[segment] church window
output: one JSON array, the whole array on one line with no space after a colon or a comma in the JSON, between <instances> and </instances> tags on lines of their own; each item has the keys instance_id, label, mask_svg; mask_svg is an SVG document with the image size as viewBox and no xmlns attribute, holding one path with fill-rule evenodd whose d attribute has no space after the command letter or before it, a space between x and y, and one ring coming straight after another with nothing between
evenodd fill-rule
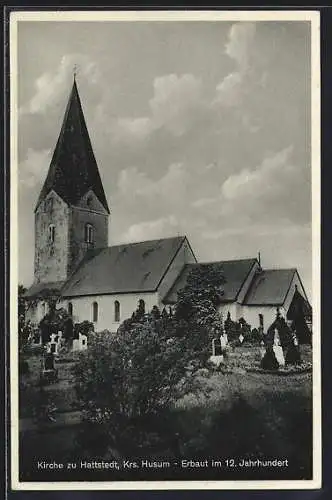
<instances>
[{"instance_id":1,"label":"church window","mask_svg":"<svg viewBox=\"0 0 332 500\"><path fill-rule=\"evenodd\" d=\"M138 306L139 311L143 312L141 313L144 314L145 314L145 302L142 298L141 300L140 298Z\"/></svg>"},{"instance_id":2,"label":"church window","mask_svg":"<svg viewBox=\"0 0 332 500\"><path fill-rule=\"evenodd\" d=\"M54 224L50 224L48 230L48 234L49 240L52 244L54 242L55 238L55 228Z\"/></svg>"},{"instance_id":3,"label":"church window","mask_svg":"<svg viewBox=\"0 0 332 500\"><path fill-rule=\"evenodd\" d=\"M53 210L53 197L51 197L46 200L46 210L51 211Z\"/></svg>"},{"instance_id":4,"label":"church window","mask_svg":"<svg viewBox=\"0 0 332 500\"><path fill-rule=\"evenodd\" d=\"M87 201L87 206L90 207L91 207L92 203L92 196L88 196Z\"/></svg>"},{"instance_id":5,"label":"church window","mask_svg":"<svg viewBox=\"0 0 332 500\"><path fill-rule=\"evenodd\" d=\"M116 300L114 303L114 320L115 322L119 322L120 320L120 302Z\"/></svg>"},{"instance_id":6,"label":"church window","mask_svg":"<svg viewBox=\"0 0 332 500\"><path fill-rule=\"evenodd\" d=\"M262 331L264 331L264 318L263 314L259 314L259 326Z\"/></svg>"},{"instance_id":7,"label":"church window","mask_svg":"<svg viewBox=\"0 0 332 500\"><path fill-rule=\"evenodd\" d=\"M98 320L98 304L97 302L93 302L92 307L92 316L93 322L97 322Z\"/></svg>"},{"instance_id":8,"label":"church window","mask_svg":"<svg viewBox=\"0 0 332 500\"><path fill-rule=\"evenodd\" d=\"M85 227L85 241L88 243L93 243L93 226L90 224L86 224Z\"/></svg>"},{"instance_id":9,"label":"church window","mask_svg":"<svg viewBox=\"0 0 332 500\"><path fill-rule=\"evenodd\" d=\"M68 304L68 313L71 317L73 314L73 305L70 301Z\"/></svg>"}]
</instances>

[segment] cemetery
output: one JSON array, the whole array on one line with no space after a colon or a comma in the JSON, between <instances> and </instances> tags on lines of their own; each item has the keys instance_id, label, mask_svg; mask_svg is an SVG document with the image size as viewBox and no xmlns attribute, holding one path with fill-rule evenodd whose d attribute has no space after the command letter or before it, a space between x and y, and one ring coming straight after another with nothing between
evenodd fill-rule
<instances>
[{"instance_id":1,"label":"cemetery","mask_svg":"<svg viewBox=\"0 0 332 500\"><path fill-rule=\"evenodd\" d=\"M210 340L208 362L196 372L195 377L200 386L200 391L187 394L175 402L172 411L186 448L194 454L197 443L197 432L204 434L207 442L202 445L207 453L212 453L214 440L209 433L216 432L220 439L226 439L224 433L233 426L237 418L242 418L245 411L250 433L257 437L257 447L269 446L269 453L277 454L281 440L291 456L296 456L303 443L293 442L292 436L286 446L281 436L288 433L291 437L293 425L300 425L303 419L308 428L308 439L310 434L311 396L311 344L298 345L297 338L277 311L275 322L264 332L253 330L243 321L234 323L227 317L222 326L215 329L216 335ZM46 334L45 320L38 332L32 329L25 345L21 347L20 360L20 433L22 474L29 474L33 454L40 449L43 456L59 460L77 455L77 439L84 430L85 423L75 387L75 366L87 355L96 335L115 335L108 332L94 333L91 324L71 325L68 336L68 318L63 311L55 313L61 322L49 323L49 335ZM219 418L226 418L227 423L223 430L212 431ZM152 313L142 315L138 321L142 324L150 324ZM169 321L173 314L165 310L160 315L161 321ZM252 446L252 438L247 435L241 437L244 446ZM290 418L289 400L296 401L297 406ZM268 444L261 436L261 427L269 437ZM309 456L305 450L306 474L309 466ZM237 441L236 437L229 445L231 451ZM67 325L67 330L64 335L63 323ZM244 405L243 411L239 410L237 405ZM235 412L234 419L229 416Z\"/></svg>"}]
</instances>

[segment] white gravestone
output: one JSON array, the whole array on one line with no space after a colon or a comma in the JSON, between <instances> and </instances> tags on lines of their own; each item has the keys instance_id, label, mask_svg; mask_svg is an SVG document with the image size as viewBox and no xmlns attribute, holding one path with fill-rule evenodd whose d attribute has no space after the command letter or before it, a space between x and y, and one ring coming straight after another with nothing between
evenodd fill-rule
<instances>
[{"instance_id":1,"label":"white gravestone","mask_svg":"<svg viewBox=\"0 0 332 500\"><path fill-rule=\"evenodd\" d=\"M87 336L83 334L79 333L79 338L73 340L73 351L83 351L87 349Z\"/></svg>"},{"instance_id":2,"label":"white gravestone","mask_svg":"<svg viewBox=\"0 0 332 500\"><path fill-rule=\"evenodd\" d=\"M260 355L261 359L263 359L266 353L266 349L265 346L264 341L261 341L260 346Z\"/></svg>"},{"instance_id":3,"label":"white gravestone","mask_svg":"<svg viewBox=\"0 0 332 500\"><path fill-rule=\"evenodd\" d=\"M50 340L47 345L47 351L48 353L52 353L56 355L58 354L59 343L58 342L58 334L51 334L50 336Z\"/></svg>"},{"instance_id":4,"label":"white gravestone","mask_svg":"<svg viewBox=\"0 0 332 500\"><path fill-rule=\"evenodd\" d=\"M226 333L220 336L220 341L221 347L223 350L226 349L228 342L228 338Z\"/></svg>"},{"instance_id":5,"label":"white gravestone","mask_svg":"<svg viewBox=\"0 0 332 500\"><path fill-rule=\"evenodd\" d=\"M279 366L285 366L285 360L282 347L280 343L280 338L278 333L276 329L275 332L273 349L275 356L279 364Z\"/></svg>"}]
</instances>

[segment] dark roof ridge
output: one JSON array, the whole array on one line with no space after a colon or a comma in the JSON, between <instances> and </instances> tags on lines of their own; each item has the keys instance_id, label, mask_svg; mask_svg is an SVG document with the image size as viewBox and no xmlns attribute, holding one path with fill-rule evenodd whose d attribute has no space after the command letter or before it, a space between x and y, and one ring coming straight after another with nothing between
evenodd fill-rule
<instances>
[{"instance_id":1,"label":"dark roof ridge","mask_svg":"<svg viewBox=\"0 0 332 500\"><path fill-rule=\"evenodd\" d=\"M189 265L214 264L223 263L240 262L244 262L257 260L256 256L251 258L232 259L226 260L208 261L202 261L194 263L189 263L185 265Z\"/></svg>"},{"instance_id":2,"label":"dark roof ridge","mask_svg":"<svg viewBox=\"0 0 332 500\"><path fill-rule=\"evenodd\" d=\"M265 272L271 272L286 271L290 271L297 272L297 268L295 267L292 267L288 268L262 268L262 271Z\"/></svg>"}]
</instances>

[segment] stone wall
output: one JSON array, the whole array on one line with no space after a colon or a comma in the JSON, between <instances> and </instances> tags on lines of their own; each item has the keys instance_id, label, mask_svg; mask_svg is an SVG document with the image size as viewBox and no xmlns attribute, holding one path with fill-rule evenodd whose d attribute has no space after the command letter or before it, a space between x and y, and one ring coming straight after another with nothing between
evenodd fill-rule
<instances>
[{"instance_id":1,"label":"stone wall","mask_svg":"<svg viewBox=\"0 0 332 500\"><path fill-rule=\"evenodd\" d=\"M41 282L53 282L62 281L67 278L68 252L69 211L67 204L53 191L39 204L35 214L35 270L34 275L36 283ZM54 243L49 239L49 225L54 224Z\"/></svg>"},{"instance_id":2,"label":"stone wall","mask_svg":"<svg viewBox=\"0 0 332 500\"><path fill-rule=\"evenodd\" d=\"M103 248L108 246L108 214L99 201L91 191L84 196L77 207L70 207L52 190L47 197L40 203L35 214L35 282L54 282L66 280L82 259L89 248ZM93 227L93 244L88 244L85 240L85 225L90 223ZM54 242L50 241L49 232L50 224L54 225Z\"/></svg>"},{"instance_id":3,"label":"stone wall","mask_svg":"<svg viewBox=\"0 0 332 500\"><path fill-rule=\"evenodd\" d=\"M69 226L68 269L68 276L72 273L84 256L87 250L94 248L104 248L108 246L108 216L104 213L96 212L79 207L71 207L70 212ZM85 240L85 227L87 223L93 226L93 244L88 244Z\"/></svg>"}]
</instances>

